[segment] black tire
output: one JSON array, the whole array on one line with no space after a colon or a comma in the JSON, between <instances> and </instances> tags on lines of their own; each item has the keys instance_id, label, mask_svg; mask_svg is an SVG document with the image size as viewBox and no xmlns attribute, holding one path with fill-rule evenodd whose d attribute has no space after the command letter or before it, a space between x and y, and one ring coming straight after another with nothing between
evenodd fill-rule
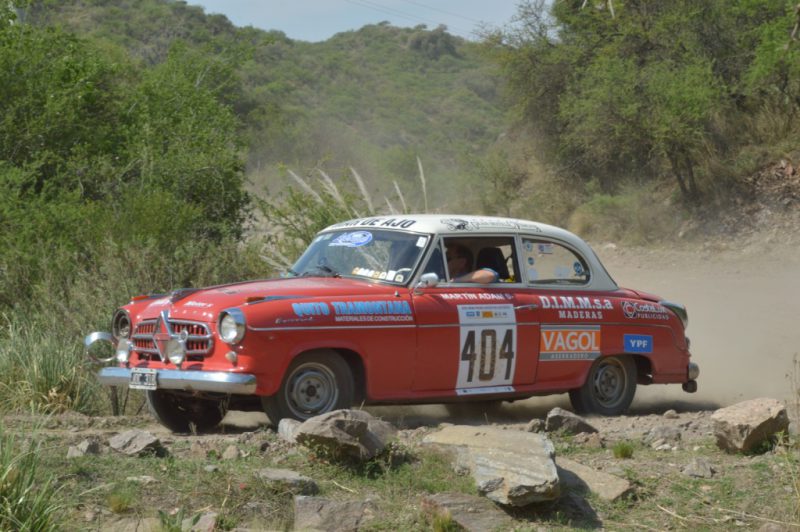
<instances>
[{"instance_id":1,"label":"black tire","mask_svg":"<svg viewBox=\"0 0 800 532\"><path fill-rule=\"evenodd\" d=\"M343 358L333 350L320 350L300 355L289 365L280 388L275 395L262 398L262 405L266 414L275 426L284 418L290 418L302 421L333 410L348 408L353 405L355 394L355 384L351 370Z\"/></svg>"},{"instance_id":2,"label":"black tire","mask_svg":"<svg viewBox=\"0 0 800 532\"><path fill-rule=\"evenodd\" d=\"M227 412L227 399L216 400L212 399L191 397L168 390L147 391L146 399L149 411L162 425L177 433L197 433L209 431L219 424Z\"/></svg>"},{"instance_id":3,"label":"black tire","mask_svg":"<svg viewBox=\"0 0 800 532\"><path fill-rule=\"evenodd\" d=\"M569 394L572 406L580 414L598 414L608 416L620 415L628 409L633 399L636 390L637 378L636 366L633 360L627 356L612 356L598 358L591 368L585 382L581 388L571 390Z\"/></svg>"}]
</instances>

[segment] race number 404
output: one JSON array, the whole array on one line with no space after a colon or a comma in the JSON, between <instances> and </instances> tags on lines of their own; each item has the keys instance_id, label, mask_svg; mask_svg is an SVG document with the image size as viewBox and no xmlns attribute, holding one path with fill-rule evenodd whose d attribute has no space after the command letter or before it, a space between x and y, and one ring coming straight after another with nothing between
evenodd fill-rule
<instances>
[{"instance_id":1,"label":"race number 404","mask_svg":"<svg viewBox=\"0 0 800 532\"><path fill-rule=\"evenodd\" d=\"M516 358L516 327L514 311L512 305L459 305L460 334L459 365L457 388L485 387L512 384Z\"/></svg>"}]
</instances>

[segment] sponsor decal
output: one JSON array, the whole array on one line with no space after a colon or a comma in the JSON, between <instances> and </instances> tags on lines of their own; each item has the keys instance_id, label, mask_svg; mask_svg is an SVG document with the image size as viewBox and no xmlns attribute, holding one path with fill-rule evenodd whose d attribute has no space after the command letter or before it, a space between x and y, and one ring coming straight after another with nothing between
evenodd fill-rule
<instances>
[{"instance_id":1,"label":"sponsor decal","mask_svg":"<svg viewBox=\"0 0 800 532\"><path fill-rule=\"evenodd\" d=\"M325 316L330 315L330 310L327 304L323 302L304 302L302 303L294 303L291 305L295 315L299 317L312 316Z\"/></svg>"},{"instance_id":2,"label":"sponsor decal","mask_svg":"<svg viewBox=\"0 0 800 532\"><path fill-rule=\"evenodd\" d=\"M516 359L516 321L513 304L485 304L483 305L457 305L460 327L458 359L458 374L455 388L458 394L481 393L494 393L492 386L499 391L513 391L510 385L513 381ZM473 389L489 390L485 391L466 391Z\"/></svg>"},{"instance_id":3,"label":"sponsor decal","mask_svg":"<svg viewBox=\"0 0 800 532\"><path fill-rule=\"evenodd\" d=\"M462 300L485 301L506 301L514 299L514 295L509 293L482 293L442 293L437 295L445 300Z\"/></svg>"},{"instance_id":4,"label":"sponsor decal","mask_svg":"<svg viewBox=\"0 0 800 532\"><path fill-rule=\"evenodd\" d=\"M416 223L416 220L403 218L393 218L371 217L347 221L334 225L334 227L345 227L364 226L379 227L402 228L408 228L412 226Z\"/></svg>"},{"instance_id":5,"label":"sponsor decal","mask_svg":"<svg viewBox=\"0 0 800 532\"><path fill-rule=\"evenodd\" d=\"M315 318L312 316L306 316L302 317L298 317L292 318L293 317L285 318L279 317L275 319L275 324L281 324L296 323L309 322L314 321Z\"/></svg>"},{"instance_id":6,"label":"sponsor decal","mask_svg":"<svg viewBox=\"0 0 800 532\"><path fill-rule=\"evenodd\" d=\"M358 247L363 246L372 241L373 235L368 231L356 231L354 232L344 233L337 236L329 245L333 247L335 246L342 247Z\"/></svg>"},{"instance_id":7,"label":"sponsor decal","mask_svg":"<svg viewBox=\"0 0 800 532\"><path fill-rule=\"evenodd\" d=\"M551 243L538 243L537 246L537 250L539 254L552 254L553 252L553 244Z\"/></svg>"},{"instance_id":8,"label":"sponsor decal","mask_svg":"<svg viewBox=\"0 0 800 532\"><path fill-rule=\"evenodd\" d=\"M413 321L412 311L408 301L386 300L379 301L337 301L331 302L335 315L336 322L374 322L397 321Z\"/></svg>"},{"instance_id":9,"label":"sponsor decal","mask_svg":"<svg viewBox=\"0 0 800 532\"><path fill-rule=\"evenodd\" d=\"M468 220L456 218L448 218L444 219L440 219L440 223L445 224L449 230L464 230L469 231L477 229L479 226L474 222Z\"/></svg>"},{"instance_id":10,"label":"sponsor decal","mask_svg":"<svg viewBox=\"0 0 800 532\"><path fill-rule=\"evenodd\" d=\"M558 317L561 319L593 320L600 320L604 319L603 311L577 310L558 310Z\"/></svg>"},{"instance_id":11,"label":"sponsor decal","mask_svg":"<svg viewBox=\"0 0 800 532\"><path fill-rule=\"evenodd\" d=\"M539 296L542 309L569 310L610 310L614 308L613 303L610 299L602 298L576 297L570 296Z\"/></svg>"},{"instance_id":12,"label":"sponsor decal","mask_svg":"<svg viewBox=\"0 0 800 532\"><path fill-rule=\"evenodd\" d=\"M184 306L188 307L192 307L207 308L212 306L212 304L211 303L207 303L196 301L190 301L184 304Z\"/></svg>"},{"instance_id":13,"label":"sponsor decal","mask_svg":"<svg viewBox=\"0 0 800 532\"><path fill-rule=\"evenodd\" d=\"M669 311L664 307L655 303L645 303L629 301L624 301L622 304L623 313L626 318L633 319L669 320Z\"/></svg>"},{"instance_id":14,"label":"sponsor decal","mask_svg":"<svg viewBox=\"0 0 800 532\"><path fill-rule=\"evenodd\" d=\"M541 329L540 350L539 361L585 360L593 360L601 355L601 329L599 325L594 326L542 325Z\"/></svg>"},{"instance_id":15,"label":"sponsor decal","mask_svg":"<svg viewBox=\"0 0 800 532\"><path fill-rule=\"evenodd\" d=\"M653 339L651 335L625 334L624 337L624 348L626 352L633 353L653 353Z\"/></svg>"}]
</instances>

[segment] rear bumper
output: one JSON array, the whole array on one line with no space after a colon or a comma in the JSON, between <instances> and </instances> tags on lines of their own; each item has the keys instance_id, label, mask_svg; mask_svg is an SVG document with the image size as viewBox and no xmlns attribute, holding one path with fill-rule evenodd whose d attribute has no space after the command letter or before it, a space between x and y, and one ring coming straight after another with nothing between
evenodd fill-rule
<instances>
[{"instance_id":1,"label":"rear bumper","mask_svg":"<svg viewBox=\"0 0 800 532\"><path fill-rule=\"evenodd\" d=\"M219 372L168 370L157 370L157 389L213 392L220 393L249 395L255 393L257 382L256 376L251 374ZM112 386L128 386L131 378L131 369L116 367L105 367L98 372L98 379L101 384Z\"/></svg>"}]
</instances>

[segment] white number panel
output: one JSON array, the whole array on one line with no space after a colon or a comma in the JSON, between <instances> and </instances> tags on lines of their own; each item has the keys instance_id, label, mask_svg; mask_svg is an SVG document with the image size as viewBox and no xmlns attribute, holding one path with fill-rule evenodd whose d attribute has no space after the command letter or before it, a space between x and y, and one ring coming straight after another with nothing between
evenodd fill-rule
<instances>
[{"instance_id":1,"label":"white number panel","mask_svg":"<svg viewBox=\"0 0 800 532\"><path fill-rule=\"evenodd\" d=\"M517 331L515 314L512 304L488 304L486 305L458 305L460 330L459 367L456 392L460 395L513 392L512 384L514 376L517 347Z\"/></svg>"}]
</instances>

